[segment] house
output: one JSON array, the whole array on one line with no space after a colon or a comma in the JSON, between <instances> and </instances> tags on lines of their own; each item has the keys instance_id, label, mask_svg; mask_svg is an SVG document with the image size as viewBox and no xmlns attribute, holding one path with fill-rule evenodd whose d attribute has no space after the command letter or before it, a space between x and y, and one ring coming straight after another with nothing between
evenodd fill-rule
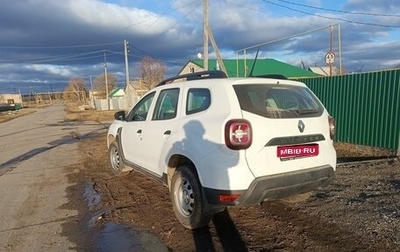
<instances>
[{"instance_id":1,"label":"house","mask_svg":"<svg viewBox=\"0 0 400 252\"><path fill-rule=\"evenodd\" d=\"M13 110L17 110L22 108L22 98L21 94L0 94L0 111L6 111Z\"/></svg>"},{"instance_id":2,"label":"house","mask_svg":"<svg viewBox=\"0 0 400 252\"><path fill-rule=\"evenodd\" d=\"M339 69L333 66L332 67L332 71L331 73L331 68L328 66L319 67L315 66L317 67L309 67L308 70L320 75L325 76L333 76L340 75L340 73Z\"/></svg>"},{"instance_id":3,"label":"house","mask_svg":"<svg viewBox=\"0 0 400 252\"><path fill-rule=\"evenodd\" d=\"M21 94L0 94L0 104L22 104L22 98Z\"/></svg>"},{"instance_id":4,"label":"house","mask_svg":"<svg viewBox=\"0 0 400 252\"><path fill-rule=\"evenodd\" d=\"M109 94L109 98L122 98L124 97L125 93L124 89L120 88L114 88Z\"/></svg>"},{"instance_id":5,"label":"house","mask_svg":"<svg viewBox=\"0 0 400 252\"><path fill-rule=\"evenodd\" d=\"M283 75L290 79L293 79L309 77L317 77L322 75L313 72L273 59L256 59L258 60L250 59L246 60L240 59L227 59L223 61L229 77L238 77L249 76L252 71L252 76L271 75ZM187 62L185 66L181 70L177 75L201 71L204 71L203 64L203 59L195 59ZM208 63L208 70L220 70L216 59L210 59Z\"/></svg>"}]
</instances>

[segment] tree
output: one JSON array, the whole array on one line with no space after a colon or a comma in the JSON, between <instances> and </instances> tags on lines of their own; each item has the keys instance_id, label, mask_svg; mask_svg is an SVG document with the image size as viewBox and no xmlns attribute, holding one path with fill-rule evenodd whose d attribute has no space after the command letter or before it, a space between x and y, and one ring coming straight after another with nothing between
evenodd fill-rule
<instances>
[{"instance_id":1,"label":"tree","mask_svg":"<svg viewBox=\"0 0 400 252\"><path fill-rule=\"evenodd\" d=\"M106 89L107 91L106 83L105 74L100 74L102 75L97 76L94 81L94 91L96 92L96 96L100 96L106 98ZM107 80L108 92L110 93L116 86L117 82L117 78L115 75L111 74L107 74Z\"/></svg>"},{"instance_id":2,"label":"tree","mask_svg":"<svg viewBox=\"0 0 400 252\"><path fill-rule=\"evenodd\" d=\"M85 103L87 95L86 85L85 81L81 78L75 77L70 79L67 86L64 91L64 96L65 100L75 102L81 103Z\"/></svg>"},{"instance_id":3,"label":"tree","mask_svg":"<svg viewBox=\"0 0 400 252\"><path fill-rule=\"evenodd\" d=\"M151 58L152 57L145 57L139 64L136 69L136 73L140 80L142 89L149 90L154 87L162 80L163 80L165 75L166 69L165 65L161 62Z\"/></svg>"}]
</instances>

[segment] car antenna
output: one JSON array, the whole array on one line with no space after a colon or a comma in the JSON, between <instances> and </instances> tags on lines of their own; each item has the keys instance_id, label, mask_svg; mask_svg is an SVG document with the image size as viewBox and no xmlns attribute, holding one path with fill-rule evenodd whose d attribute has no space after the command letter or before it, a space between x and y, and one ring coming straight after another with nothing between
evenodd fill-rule
<instances>
[{"instance_id":1,"label":"car antenna","mask_svg":"<svg viewBox=\"0 0 400 252\"><path fill-rule=\"evenodd\" d=\"M253 73L255 66L258 56L260 48L259 46L257 50L257 51L253 64L250 72L248 77L253 77Z\"/></svg>"}]
</instances>

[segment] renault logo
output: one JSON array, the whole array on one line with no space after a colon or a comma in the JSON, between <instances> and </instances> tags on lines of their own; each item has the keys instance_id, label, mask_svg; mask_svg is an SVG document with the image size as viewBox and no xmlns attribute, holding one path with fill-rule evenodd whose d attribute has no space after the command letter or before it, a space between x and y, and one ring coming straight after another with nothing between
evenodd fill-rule
<instances>
[{"instance_id":1,"label":"renault logo","mask_svg":"<svg viewBox=\"0 0 400 252\"><path fill-rule=\"evenodd\" d=\"M304 129L305 129L305 125L302 120L299 120L298 123L298 128L301 133L303 133Z\"/></svg>"}]
</instances>

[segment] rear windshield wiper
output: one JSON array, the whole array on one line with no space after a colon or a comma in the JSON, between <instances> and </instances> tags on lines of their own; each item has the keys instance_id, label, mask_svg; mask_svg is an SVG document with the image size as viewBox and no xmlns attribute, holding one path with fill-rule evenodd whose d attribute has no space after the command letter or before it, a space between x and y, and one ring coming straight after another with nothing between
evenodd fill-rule
<instances>
[{"instance_id":1,"label":"rear windshield wiper","mask_svg":"<svg viewBox=\"0 0 400 252\"><path fill-rule=\"evenodd\" d=\"M305 115L317 113L320 111L316 109L302 109L300 110L296 110L296 113L299 115Z\"/></svg>"}]
</instances>

